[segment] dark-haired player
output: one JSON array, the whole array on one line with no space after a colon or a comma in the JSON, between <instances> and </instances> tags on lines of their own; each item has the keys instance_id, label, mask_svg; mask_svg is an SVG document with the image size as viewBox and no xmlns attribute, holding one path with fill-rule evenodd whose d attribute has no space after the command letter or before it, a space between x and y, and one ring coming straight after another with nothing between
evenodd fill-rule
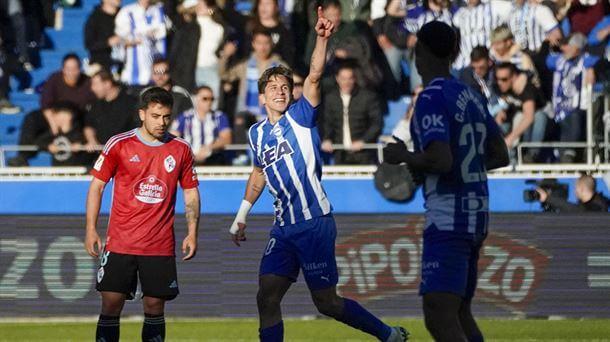
<instances>
[{"instance_id":1,"label":"dark-haired player","mask_svg":"<svg viewBox=\"0 0 610 342\"><path fill-rule=\"evenodd\" d=\"M141 127L116 135L108 140L92 171L93 178L87 197L87 219L85 247L90 256L100 256L100 265L97 275L97 290L101 293L102 307L97 326L96 341L119 341L119 319L125 300L133 298L139 280L143 296L144 322L142 333L142 341L163 341L165 337L164 302L173 299L179 294L176 270L175 255L174 214L178 182L183 187L188 233L182 244L183 260L191 259L197 251L197 235L200 207L197 177L193 168L193 155L188 143L167 133L170 122L173 99L170 92L154 86L141 95L139 114L142 123ZM105 246L103 250L96 226L104 187L112 178L114 182L112 205Z\"/></svg>"},{"instance_id":2,"label":"dark-haired player","mask_svg":"<svg viewBox=\"0 0 610 342\"><path fill-rule=\"evenodd\" d=\"M415 52L417 68L423 80L425 87L418 97L410 129L415 145L415 152L409 152L403 142L388 144L384 151L384 161L395 164L406 162L414 171L422 172L425 176L424 189L426 204L426 222L423 237L423 245L420 293L423 297L423 304L426 327L436 341L483 341L483 337L471 313L471 303L476 287L478 253L487 234L488 214L488 198L487 171L508 164L508 151L498 127L486 108L484 100L473 90L451 77L449 70L457 51L457 40L454 30L445 23L434 21L423 26L419 32Z\"/></svg>"},{"instance_id":3,"label":"dark-haired player","mask_svg":"<svg viewBox=\"0 0 610 342\"><path fill-rule=\"evenodd\" d=\"M318 20L315 27L317 38L311 61L310 72L303 84L303 97L291 104L293 81L291 71L281 66L267 69L258 81L258 90L268 118L250 127L249 138L254 157L254 168L248 180L245 196L230 231L233 240L237 245L245 239L246 216L266 185L275 199L275 223L261 261L257 299L260 323L260 341L283 341L283 325L280 304L284 295L302 270L314 303L319 312L376 337L382 341L405 341L408 333L402 328L388 326L353 300L338 296L336 290L338 276L335 254L336 225L331 212L332 208L321 184L320 138L316 129L317 109L320 102L320 82L324 67L327 42L333 31L333 24L322 16L322 9L318 7Z\"/></svg>"}]
</instances>

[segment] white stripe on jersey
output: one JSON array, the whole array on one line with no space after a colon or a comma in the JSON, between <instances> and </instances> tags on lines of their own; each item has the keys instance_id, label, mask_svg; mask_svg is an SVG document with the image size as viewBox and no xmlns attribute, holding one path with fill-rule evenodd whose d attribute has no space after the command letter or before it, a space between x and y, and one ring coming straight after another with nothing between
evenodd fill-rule
<instances>
[{"instance_id":1,"label":"white stripe on jersey","mask_svg":"<svg viewBox=\"0 0 610 342\"><path fill-rule=\"evenodd\" d=\"M112 147L114 147L118 142L127 138L129 138L135 135L136 133L137 127L136 129L116 135L111 138L106 144L103 150L103 154L108 154Z\"/></svg>"},{"instance_id":2,"label":"white stripe on jersey","mask_svg":"<svg viewBox=\"0 0 610 342\"><path fill-rule=\"evenodd\" d=\"M308 204L303 186L296 171L296 170L292 156L288 155L283 158L289 171L290 176L297 191L300 199L303 206L302 210L305 220L311 220L312 216L309 209ZM276 178L281 179L281 174L280 176L278 172ZM279 138L278 141L279 144Z\"/></svg>"},{"instance_id":3,"label":"white stripe on jersey","mask_svg":"<svg viewBox=\"0 0 610 342\"><path fill-rule=\"evenodd\" d=\"M267 121L267 119L266 118L263 122L258 125L257 130L257 137L256 150L258 155L254 157L259 158L259 162L263 160L261 156L261 155L263 151L262 141L263 137L263 128Z\"/></svg>"},{"instance_id":4,"label":"white stripe on jersey","mask_svg":"<svg viewBox=\"0 0 610 342\"><path fill-rule=\"evenodd\" d=\"M307 167L307 175L321 209L326 216L330 211L330 203L322 188L321 184L316 175L315 168L316 166L315 153L311 137L312 133L310 128L303 127L296 122L287 111L286 116L297 138L297 143L301 151Z\"/></svg>"},{"instance_id":5,"label":"white stripe on jersey","mask_svg":"<svg viewBox=\"0 0 610 342\"><path fill-rule=\"evenodd\" d=\"M288 201L288 206L291 222L295 222L294 208L293 208L291 195L290 194L285 186L281 177L277 177L281 190L285 193ZM279 172L275 163L271 165L275 174L279 174ZM280 203L279 207L282 208L282 206ZM280 199L278 198L276 193L276 198ZM281 219L281 217L283 215L279 215ZM269 183L269 180L266 181Z\"/></svg>"}]
</instances>

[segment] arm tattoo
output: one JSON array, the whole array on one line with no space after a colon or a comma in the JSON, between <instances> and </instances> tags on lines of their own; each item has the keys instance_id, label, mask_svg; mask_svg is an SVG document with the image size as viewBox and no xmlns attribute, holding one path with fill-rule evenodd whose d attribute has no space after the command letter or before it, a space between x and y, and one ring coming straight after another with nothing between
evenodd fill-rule
<instances>
[{"instance_id":1,"label":"arm tattoo","mask_svg":"<svg viewBox=\"0 0 610 342\"><path fill-rule=\"evenodd\" d=\"M187 222L189 226L193 225L197 229L200 214L198 200L194 199L185 204L185 214Z\"/></svg>"}]
</instances>

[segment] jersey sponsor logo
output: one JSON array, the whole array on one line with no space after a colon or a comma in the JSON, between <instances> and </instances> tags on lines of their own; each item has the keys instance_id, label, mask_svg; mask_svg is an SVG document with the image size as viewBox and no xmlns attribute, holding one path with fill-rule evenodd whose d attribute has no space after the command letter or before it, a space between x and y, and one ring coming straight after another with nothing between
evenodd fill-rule
<instances>
[{"instance_id":1,"label":"jersey sponsor logo","mask_svg":"<svg viewBox=\"0 0 610 342\"><path fill-rule=\"evenodd\" d=\"M129 162L136 163L140 162L140 159L138 155L136 154L130 158L129 161Z\"/></svg>"},{"instance_id":2,"label":"jersey sponsor logo","mask_svg":"<svg viewBox=\"0 0 610 342\"><path fill-rule=\"evenodd\" d=\"M425 115L422 119L422 124L423 128L427 130L431 127L437 127L439 128L444 127L444 123L442 121L442 115L436 114L427 114L429 115Z\"/></svg>"},{"instance_id":3,"label":"jersey sponsor logo","mask_svg":"<svg viewBox=\"0 0 610 342\"><path fill-rule=\"evenodd\" d=\"M162 202L167 196L167 188L166 184L159 179L153 175L151 175L138 181L135 185L133 189L134 194L136 198L140 201L144 203L150 204L154 204Z\"/></svg>"},{"instance_id":4,"label":"jersey sponsor logo","mask_svg":"<svg viewBox=\"0 0 610 342\"><path fill-rule=\"evenodd\" d=\"M288 141L284 140L280 142L279 141L278 145L274 146L268 148L263 151L263 163L266 167L271 165L278 161L284 157L292 154L294 151Z\"/></svg>"},{"instance_id":5,"label":"jersey sponsor logo","mask_svg":"<svg viewBox=\"0 0 610 342\"><path fill-rule=\"evenodd\" d=\"M169 173L170 173L175 169L176 165L176 161L172 155L169 155L169 156L165 158L164 163L165 170Z\"/></svg>"},{"instance_id":6,"label":"jersey sponsor logo","mask_svg":"<svg viewBox=\"0 0 610 342\"><path fill-rule=\"evenodd\" d=\"M103 164L104 160L105 159L103 155L100 155L94 165L94 169L97 171L101 171L101 168Z\"/></svg>"}]
</instances>

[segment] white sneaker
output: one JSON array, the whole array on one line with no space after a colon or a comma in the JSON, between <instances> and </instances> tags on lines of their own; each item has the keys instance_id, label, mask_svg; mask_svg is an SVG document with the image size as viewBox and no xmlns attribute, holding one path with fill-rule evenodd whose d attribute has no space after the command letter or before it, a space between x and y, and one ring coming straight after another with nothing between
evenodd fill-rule
<instances>
[{"instance_id":1,"label":"white sneaker","mask_svg":"<svg viewBox=\"0 0 610 342\"><path fill-rule=\"evenodd\" d=\"M403 327L395 326L397 327L392 327L392 331L386 342L403 342L407 341L409 336L409 332L405 329Z\"/></svg>"}]
</instances>

